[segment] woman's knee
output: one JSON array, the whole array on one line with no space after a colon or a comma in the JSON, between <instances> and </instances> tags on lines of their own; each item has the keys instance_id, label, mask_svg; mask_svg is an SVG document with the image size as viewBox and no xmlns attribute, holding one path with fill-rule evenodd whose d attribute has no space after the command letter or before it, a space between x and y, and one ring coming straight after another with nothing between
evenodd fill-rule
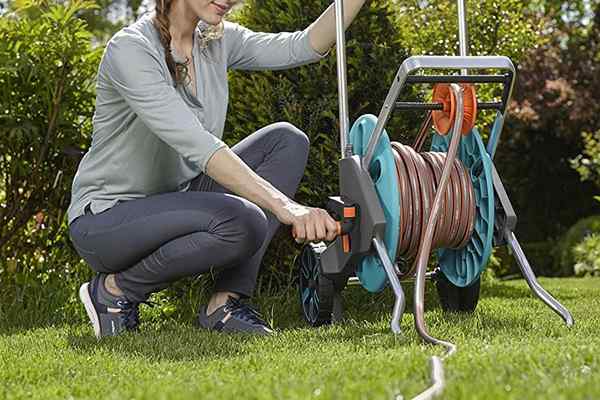
<instances>
[{"instance_id":1,"label":"woman's knee","mask_svg":"<svg viewBox=\"0 0 600 400\"><path fill-rule=\"evenodd\" d=\"M310 139L304 132L289 122L278 122L272 125L273 130L277 132L276 135L288 148L293 149L293 154L297 155L301 159L303 159L305 164L307 159L310 145Z\"/></svg>"},{"instance_id":2,"label":"woman's knee","mask_svg":"<svg viewBox=\"0 0 600 400\"><path fill-rule=\"evenodd\" d=\"M248 205L244 212L240 217L240 225L245 233L244 238L244 242L245 246L243 246L248 255L253 255L262 245L267 235L268 223L267 217L264 211L254 203L248 202Z\"/></svg>"},{"instance_id":3,"label":"woman's knee","mask_svg":"<svg viewBox=\"0 0 600 400\"><path fill-rule=\"evenodd\" d=\"M255 204L245 199L235 196L228 196L223 205L222 215L225 217L226 224L221 224L217 227L214 232L228 237L227 241L232 243L232 254L233 258L246 258L252 255L262 246L267 234L268 222L267 217L263 210Z\"/></svg>"}]
</instances>

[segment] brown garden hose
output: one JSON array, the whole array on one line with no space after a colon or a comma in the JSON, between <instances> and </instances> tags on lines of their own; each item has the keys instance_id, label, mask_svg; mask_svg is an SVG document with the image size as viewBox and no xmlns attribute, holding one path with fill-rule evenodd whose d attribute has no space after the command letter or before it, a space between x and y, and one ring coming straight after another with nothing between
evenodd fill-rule
<instances>
[{"instance_id":1,"label":"brown garden hose","mask_svg":"<svg viewBox=\"0 0 600 400\"><path fill-rule=\"evenodd\" d=\"M459 248L465 246L470 240L474 225L475 215L475 196L468 172L460 160L454 158L450 159L446 153L433 152L417 153L412 147L396 142L392 142L392 151L395 158L400 198L400 228L398 244L397 257L414 260L424 239L425 228L430 217L435 195L439 187L445 163L450 163L449 181L444 191L440 208L440 214L436 222L432 240L432 249L441 248ZM404 277L414 275L416 263L410 269L404 273Z\"/></svg>"}]
</instances>

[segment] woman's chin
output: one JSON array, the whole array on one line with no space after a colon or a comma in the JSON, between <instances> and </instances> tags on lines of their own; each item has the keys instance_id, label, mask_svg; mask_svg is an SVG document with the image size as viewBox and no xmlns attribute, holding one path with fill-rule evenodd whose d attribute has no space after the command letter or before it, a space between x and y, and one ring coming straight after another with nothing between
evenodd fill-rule
<instances>
[{"instance_id":1,"label":"woman's chin","mask_svg":"<svg viewBox=\"0 0 600 400\"><path fill-rule=\"evenodd\" d=\"M211 15L205 18L202 18L203 21L210 25L211 25L215 26L220 24L223 20L223 17L219 15Z\"/></svg>"}]
</instances>

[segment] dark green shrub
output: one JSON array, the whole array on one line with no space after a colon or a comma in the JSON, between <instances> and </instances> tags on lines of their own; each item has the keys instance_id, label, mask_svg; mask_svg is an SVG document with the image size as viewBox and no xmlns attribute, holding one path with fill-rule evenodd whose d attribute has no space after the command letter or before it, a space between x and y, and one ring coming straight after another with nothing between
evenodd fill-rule
<instances>
[{"instance_id":1,"label":"dark green shrub","mask_svg":"<svg viewBox=\"0 0 600 400\"><path fill-rule=\"evenodd\" d=\"M77 300L76 291L80 283L90 276L90 271L70 246L67 234L65 211L69 201L70 187L78 158L77 152L88 145L95 97L94 80L102 49L92 49L91 38L84 22L77 17L77 13L95 7L92 2L28 1L26 7L3 15L0 20L0 321L12 320L24 325L32 323L52 323L67 318L77 318L81 311Z\"/></svg>"},{"instance_id":2,"label":"dark green shrub","mask_svg":"<svg viewBox=\"0 0 600 400\"><path fill-rule=\"evenodd\" d=\"M582 152L581 132L595 132L600 126L600 6L600 2L574 1L570 2L547 2L543 9L545 25L542 44L530 50L527 60L521 63L511 117L508 121L507 130L497 154L498 170L502 177L520 218L518 229L519 236L529 241L543 240L561 235L578 220L584 216L600 213L600 205L592 199L598 191L591 182L581 182L577 173L568 162Z\"/></svg>"},{"instance_id":3,"label":"dark green shrub","mask_svg":"<svg viewBox=\"0 0 600 400\"><path fill-rule=\"evenodd\" d=\"M575 254L575 247L583 241L586 237L600 232L600 215L595 215L580 220L567 231L560 239L554 253L555 261L555 269L560 276L574 275L574 266L577 262Z\"/></svg>"}]
</instances>

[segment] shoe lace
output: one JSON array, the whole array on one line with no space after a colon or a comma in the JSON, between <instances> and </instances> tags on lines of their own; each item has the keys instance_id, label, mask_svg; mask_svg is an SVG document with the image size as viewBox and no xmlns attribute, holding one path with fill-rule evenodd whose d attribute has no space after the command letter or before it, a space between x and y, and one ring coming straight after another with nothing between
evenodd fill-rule
<instances>
[{"instance_id":1,"label":"shoe lace","mask_svg":"<svg viewBox=\"0 0 600 400\"><path fill-rule=\"evenodd\" d=\"M248 304L242 302L237 299L230 297L227 302L227 311L231 312L232 316L236 317L249 322L256 325L260 325L267 326L267 324L264 320L262 316L255 308Z\"/></svg>"},{"instance_id":2,"label":"shoe lace","mask_svg":"<svg viewBox=\"0 0 600 400\"><path fill-rule=\"evenodd\" d=\"M138 302L134 302L123 300L117 301L117 303L121 309L121 316L124 326L129 330L134 330L138 328L139 324L139 305L144 304L153 307L157 304L148 301Z\"/></svg>"}]
</instances>

